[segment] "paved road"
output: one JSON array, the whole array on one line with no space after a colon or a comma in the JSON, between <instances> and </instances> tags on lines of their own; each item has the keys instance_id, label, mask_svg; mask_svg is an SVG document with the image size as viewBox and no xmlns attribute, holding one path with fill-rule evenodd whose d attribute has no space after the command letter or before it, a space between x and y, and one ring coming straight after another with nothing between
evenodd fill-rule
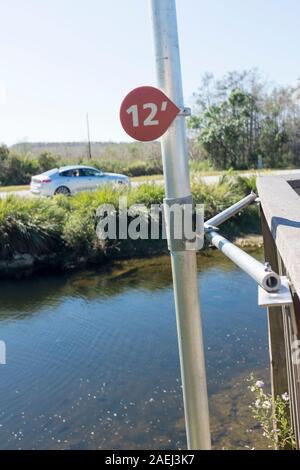
<instances>
[{"instance_id":1,"label":"paved road","mask_svg":"<svg viewBox=\"0 0 300 470\"><path fill-rule=\"evenodd\" d=\"M264 176L272 176L270 175L283 176L289 174L299 174L299 178L300 176L300 169L296 169L292 170L275 170L268 172L262 172L261 175ZM200 178L207 184L214 184L218 182L221 176L219 175L215 175L211 176L205 176ZM245 173L245 172L241 173L241 176L246 177L248 177L261 174L257 171L255 172L249 172Z\"/></svg>"},{"instance_id":2,"label":"paved road","mask_svg":"<svg viewBox=\"0 0 300 470\"><path fill-rule=\"evenodd\" d=\"M263 176L276 175L281 176L288 174L299 174L300 178L300 169L295 169L293 170L277 170L271 171L267 173L263 172L262 174ZM10 192L0 191L0 198L4 198L8 196L6 195L12 194L16 195L20 197L35 197L27 190L23 190L19 191L12 191ZM200 178L207 184L214 184L218 182L221 176L219 175L214 175L210 176L204 176ZM240 175L247 177L260 174L258 172L247 172ZM136 187L143 183L143 180L138 182L132 182L132 186ZM157 180L156 183L159 184L163 184L163 180Z\"/></svg>"},{"instance_id":3,"label":"paved road","mask_svg":"<svg viewBox=\"0 0 300 470\"><path fill-rule=\"evenodd\" d=\"M296 169L292 170L275 170L265 173L267 172L262 172L261 175L264 176L269 176L274 175L279 176L283 176L287 174L299 174L299 179L300 177L300 169ZM202 176L199 178L207 184L217 184L222 175L210 175L208 176ZM255 175L259 175L258 171L254 172L245 172L241 173L241 176L246 177L254 176ZM143 183L142 181L138 182L133 182L132 184L133 186L137 186ZM159 184L163 184L163 180L157 180L156 183ZM239 174L235 174L236 177Z\"/></svg>"},{"instance_id":4,"label":"paved road","mask_svg":"<svg viewBox=\"0 0 300 470\"><path fill-rule=\"evenodd\" d=\"M29 190L22 190L18 191L10 191L8 192L4 191L0 191L0 198L4 198L12 194L16 195L20 197L33 197Z\"/></svg>"}]
</instances>

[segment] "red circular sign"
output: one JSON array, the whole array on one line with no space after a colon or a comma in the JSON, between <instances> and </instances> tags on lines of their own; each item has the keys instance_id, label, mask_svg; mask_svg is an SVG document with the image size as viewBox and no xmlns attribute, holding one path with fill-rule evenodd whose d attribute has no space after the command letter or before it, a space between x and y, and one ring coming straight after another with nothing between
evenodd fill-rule
<instances>
[{"instance_id":1,"label":"red circular sign","mask_svg":"<svg viewBox=\"0 0 300 470\"><path fill-rule=\"evenodd\" d=\"M120 112L120 120L125 132L135 139L141 141L150 141L155 140L163 135L181 110L159 89L149 86L143 86L132 90L124 99L121 105Z\"/></svg>"}]
</instances>

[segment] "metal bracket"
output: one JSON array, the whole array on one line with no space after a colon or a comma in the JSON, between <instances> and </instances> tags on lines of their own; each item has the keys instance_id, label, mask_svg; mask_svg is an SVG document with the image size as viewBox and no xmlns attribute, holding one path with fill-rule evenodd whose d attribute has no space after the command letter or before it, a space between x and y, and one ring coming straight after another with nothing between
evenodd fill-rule
<instances>
[{"instance_id":1,"label":"metal bracket","mask_svg":"<svg viewBox=\"0 0 300 470\"><path fill-rule=\"evenodd\" d=\"M185 212L189 211L188 217L192 217L193 205L193 200L192 195L180 198L165 198L163 202L163 212L166 232L168 245L168 249L171 251L198 251L203 247L204 237L204 223L203 219L198 219L196 224L199 230L202 221L202 228L201 233L203 233L203 237L200 236L200 233L192 232L192 238L185 238L186 233L185 230Z\"/></svg>"},{"instance_id":2,"label":"metal bracket","mask_svg":"<svg viewBox=\"0 0 300 470\"><path fill-rule=\"evenodd\" d=\"M191 116L191 108L186 107L182 107L181 109L180 107L180 113L179 111L178 116L182 116L186 117Z\"/></svg>"},{"instance_id":3,"label":"metal bracket","mask_svg":"<svg viewBox=\"0 0 300 470\"><path fill-rule=\"evenodd\" d=\"M205 233L208 233L212 231L219 231L219 227L216 227L212 225L207 225L205 222L204 227Z\"/></svg>"},{"instance_id":4,"label":"metal bracket","mask_svg":"<svg viewBox=\"0 0 300 470\"><path fill-rule=\"evenodd\" d=\"M258 286L258 305L261 307L273 307L278 306L280 307L286 305L292 305L293 301L291 293L289 286L289 279L285 276L280 276L281 282L279 289L275 292L268 292L260 286Z\"/></svg>"},{"instance_id":5,"label":"metal bracket","mask_svg":"<svg viewBox=\"0 0 300 470\"><path fill-rule=\"evenodd\" d=\"M280 277L276 272L272 271L271 266L267 264L264 265L260 262L219 234L214 228L217 227L244 208L255 201L257 197L255 193L251 192L252 193L205 222L204 225L205 235L212 244L221 251L238 266L249 275L267 292L274 292L278 293L280 290Z\"/></svg>"}]
</instances>

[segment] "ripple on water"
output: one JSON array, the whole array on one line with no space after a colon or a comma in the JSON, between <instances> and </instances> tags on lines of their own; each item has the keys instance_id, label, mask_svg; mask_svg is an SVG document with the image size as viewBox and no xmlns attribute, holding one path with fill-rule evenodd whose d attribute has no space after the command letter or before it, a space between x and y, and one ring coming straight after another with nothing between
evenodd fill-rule
<instances>
[{"instance_id":1,"label":"ripple on water","mask_svg":"<svg viewBox=\"0 0 300 470\"><path fill-rule=\"evenodd\" d=\"M15 448L84 449L185 448L185 438L174 307L169 257L160 257L151 259L120 262L113 267L58 277L52 276L18 281L18 296L15 295L16 282L6 281L2 284L0 315L0 337L7 342L8 364L1 370L0 385L0 449ZM248 413L249 396L244 378L252 370L257 370L266 378L267 352L267 334L265 313L257 308L255 284L216 253L208 257L200 257L199 272L212 422L213 445L218 448L241 448L265 445Z\"/></svg>"}]
</instances>

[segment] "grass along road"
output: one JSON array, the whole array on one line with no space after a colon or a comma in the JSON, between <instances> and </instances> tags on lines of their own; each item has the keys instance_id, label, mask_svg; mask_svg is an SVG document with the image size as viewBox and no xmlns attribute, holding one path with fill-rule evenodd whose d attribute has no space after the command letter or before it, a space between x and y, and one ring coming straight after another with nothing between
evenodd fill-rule
<instances>
[{"instance_id":1,"label":"grass along road","mask_svg":"<svg viewBox=\"0 0 300 470\"><path fill-rule=\"evenodd\" d=\"M30 186L28 185L18 185L16 186L0 186L0 193L5 192L12 192L28 190L30 189Z\"/></svg>"}]
</instances>

